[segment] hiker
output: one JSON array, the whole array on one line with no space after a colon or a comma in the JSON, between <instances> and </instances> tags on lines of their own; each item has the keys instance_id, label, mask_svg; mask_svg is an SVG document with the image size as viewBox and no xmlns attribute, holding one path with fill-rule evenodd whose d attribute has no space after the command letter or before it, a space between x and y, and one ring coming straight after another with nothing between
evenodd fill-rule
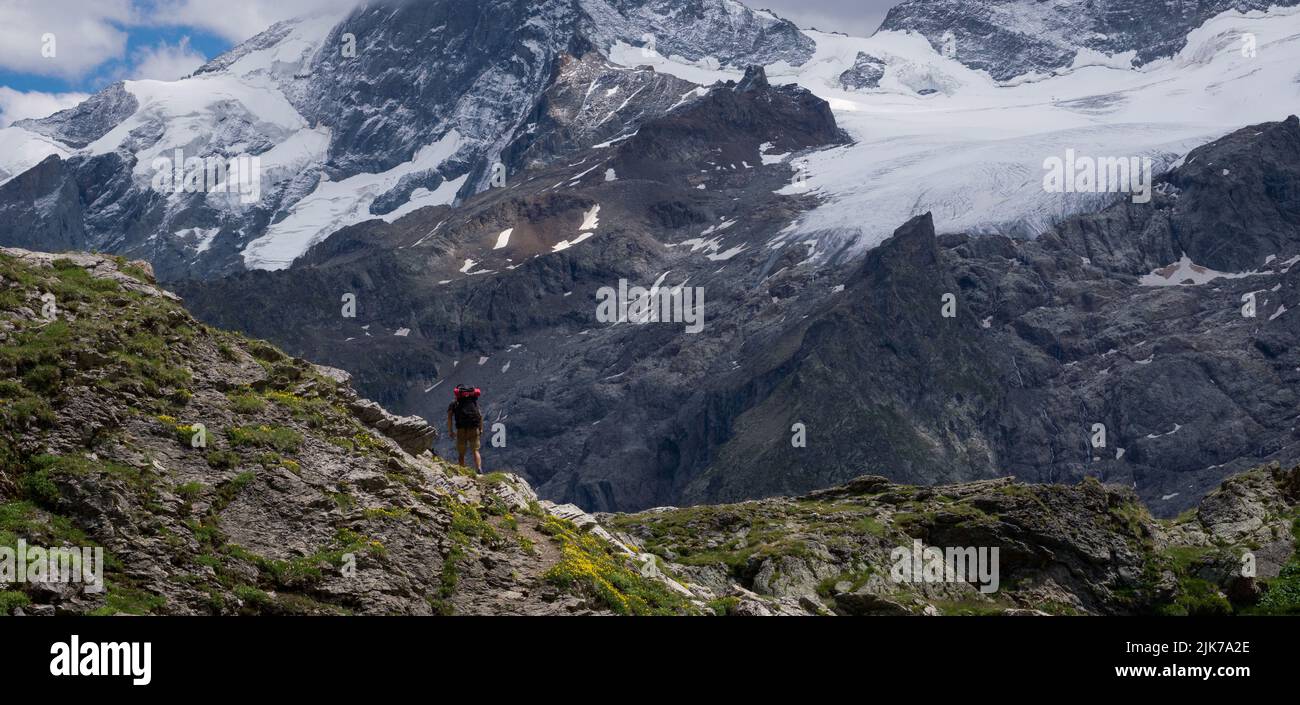
<instances>
[{"instance_id":1,"label":"hiker","mask_svg":"<svg viewBox=\"0 0 1300 705\"><path fill-rule=\"evenodd\" d=\"M454 436L459 458L459 465L465 466L466 449L472 447L475 470L481 474L482 468L480 449L480 441L483 419L478 407L478 400L481 395L481 389L459 385L454 389L454 400L448 408L447 422L449 435Z\"/></svg>"}]
</instances>

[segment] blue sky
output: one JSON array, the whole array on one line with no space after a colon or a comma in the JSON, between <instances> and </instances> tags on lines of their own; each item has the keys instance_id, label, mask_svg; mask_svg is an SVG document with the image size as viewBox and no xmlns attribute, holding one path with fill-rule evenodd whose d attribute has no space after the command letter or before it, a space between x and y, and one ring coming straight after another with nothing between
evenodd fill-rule
<instances>
[{"instance_id":1,"label":"blue sky","mask_svg":"<svg viewBox=\"0 0 1300 705\"><path fill-rule=\"evenodd\" d=\"M125 79L173 80L188 74L211 58L279 21L333 4L354 4L360 0L0 0L0 128L22 118L41 117L75 104L113 82ZM803 26L866 35L874 31L887 9L899 0L749 0L750 7L771 9Z\"/></svg>"},{"instance_id":2,"label":"blue sky","mask_svg":"<svg viewBox=\"0 0 1300 705\"><path fill-rule=\"evenodd\" d=\"M133 76L133 70L139 67L142 57L156 55L159 47L173 48L173 53L185 54L183 49L188 48L189 54L204 59L215 57L234 45L232 41L201 29L192 27L135 27L126 31L127 39L123 55L108 60L91 70L75 76L41 74L28 71L16 71L0 66L0 85L19 91L38 91L55 93L72 92L94 92L117 80Z\"/></svg>"},{"instance_id":3,"label":"blue sky","mask_svg":"<svg viewBox=\"0 0 1300 705\"><path fill-rule=\"evenodd\" d=\"M188 74L211 58L279 21L333 4L352 4L358 0L0 0L0 127L22 118L43 116L76 103L114 81L125 79L173 80Z\"/></svg>"}]
</instances>

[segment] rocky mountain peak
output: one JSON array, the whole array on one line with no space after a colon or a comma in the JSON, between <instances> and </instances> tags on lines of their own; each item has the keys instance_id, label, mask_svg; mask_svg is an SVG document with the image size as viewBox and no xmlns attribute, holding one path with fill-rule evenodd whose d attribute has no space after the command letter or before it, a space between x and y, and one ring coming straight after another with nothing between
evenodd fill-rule
<instances>
[{"instance_id":1,"label":"rocky mountain peak","mask_svg":"<svg viewBox=\"0 0 1300 705\"><path fill-rule=\"evenodd\" d=\"M766 89L770 86L765 69L761 66L750 66L746 68L744 76L735 89L741 92L747 92Z\"/></svg>"},{"instance_id":2,"label":"rocky mountain peak","mask_svg":"<svg viewBox=\"0 0 1300 705\"><path fill-rule=\"evenodd\" d=\"M204 65L192 76L174 83L128 82L114 84L74 109L22 124L23 134L55 140L67 163L63 182L34 195L0 184L0 210L6 211L0 242L31 246L56 234L61 242L78 249L109 249L152 260L164 280L211 276L247 268L283 268L334 231L375 218L391 220L418 208L452 204L493 186L507 172L563 157L562 153L541 155L545 147L565 148L574 137L592 137L587 146L634 132L641 119L676 107L691 88L668 76L646 89L605 69L603 92L579 105L593 109L611 102L606 113L579 116L592 122L570 135L567 121L547 119L561 93L566 57L599 56L609 64L641 65L643 56L678 56L738 67L784 61L797 66L811 57L815 43L788 22L727 0L430 0L426 2L374 0L341 14L321 12L277 24ZM176 190L158 194L151 187L149 165L180 150L189 158L228 160L242 156L261 159L260 191L249 203ZM93 199L77 183L91 180L112 199ZM198 106L185 96L217 96Z\"/></svg>"}]
</instances>

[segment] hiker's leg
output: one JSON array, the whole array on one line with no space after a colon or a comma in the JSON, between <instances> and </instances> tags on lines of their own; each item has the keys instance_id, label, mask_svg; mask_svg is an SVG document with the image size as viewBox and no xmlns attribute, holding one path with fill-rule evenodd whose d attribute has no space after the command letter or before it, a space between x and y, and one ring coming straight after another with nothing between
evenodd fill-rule
<instances>
[{"instance_id":1,"label":"hiker's leg","mask_svg":"<svg viewBox=\"0 0 1300 705\"><path fill-rule=\"evenodd\" d=\"M472 447L475 464L475 470L481 474L482 470L482 466L480 450L481 440L481 428L471 432L470 443Z\"/></svg>"}]
</instances>

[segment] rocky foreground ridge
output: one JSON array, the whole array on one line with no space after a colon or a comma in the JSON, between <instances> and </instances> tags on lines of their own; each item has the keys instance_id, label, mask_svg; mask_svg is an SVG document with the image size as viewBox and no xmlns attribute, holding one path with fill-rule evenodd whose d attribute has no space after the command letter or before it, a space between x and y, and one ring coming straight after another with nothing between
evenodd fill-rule
<instances>
[{"instance_id":1,"label":"rocky foreground ridge","mask_svg":"<svg viewBox=\"0 0 1300 705\"><path fill-rule=\"evenodd\" d=\"M1088 481L1076 486L1022 485L1006 479L938 487L909 487L871 476L802 497L617 515L589 515L576 507L541 501L524 481L506 472L480 476L435 457L437 431L418 417L395 417L351 390L347 373L294 359L267 344L197 323L174 295L156 286L146 266L100 255L53 255L0 249L0 546L103 546L107 555L106 590L93 594L77 584L0 584L0 614L83 614L1095 614L1295 613L1300 607L1300 570L1294 547L1300 528L1300 469L1262 468L1231 478L1195 510L1174 521L1155 521L1131 491ZM890 579L891 551L919 539L927 545L999 547L1001 589L988 596L969 583L900 583ZM1241 576L1245 555L1252 558L1254 577Z\"/></svg>"}]
</instances>

